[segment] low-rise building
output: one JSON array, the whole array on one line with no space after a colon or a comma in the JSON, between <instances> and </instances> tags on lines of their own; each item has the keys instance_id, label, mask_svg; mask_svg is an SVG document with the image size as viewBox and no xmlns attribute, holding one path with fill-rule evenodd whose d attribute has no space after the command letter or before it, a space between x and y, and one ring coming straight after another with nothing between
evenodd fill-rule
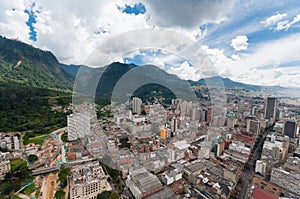
<instances>
[{"instance_id":1,"label":"low-rise building","mask_svg":"<svg viewBox=\"0 0 300 199\"><path fill-rule=\"evenodd\" d=\"M162 180L163 184L168 185L172 184L172 183L181 179L182 179L182 172L178 171L177 169L173 169L173 170L166 172L161 176L161 182Z\"/></svg>"},{"instance_id":2,"label":"low-rise building","mask_svg":"<svg viewBox=\"0 0 300 199\"><path fill-rule=\"evenodd\" d=\"M106 175L103 170L99 162L91 162L86 164L74 166L71 170L72 175L71 186L71 199L96 199L98 194L102 193L104 191L111 191L112 189L108 181L107 180L109 176Z\"/></svg>"},{"instance_id":3,"label":"low-rise building","mask_svg":"<svg viewBox=\"0 0 300 199\"><path fill-rule=\"evenodd\" d=\"M278 199L279 197L266 191L266 190L256 187L253 191L250 198L253 199Z\"/></svg>"},{"instance_id":4,"label":"low-rise building","mask_svg":"<svg viewBox=\"0 0 300 199\"><path fill-rule=\"evenodd\" d=\"M235 183L237 182L238 176L238 172L237 174L238 168L232 165L228 165L224 170L224 179L226 179L230 180Z\"/></svg>"},{"instance_id":5,"label":"low-rise building","mask_svg":"<svg viewBox=\"0 0 300 199\"><path fill-rule=\"evenodd\" d=\"M163 189L163 185L162 184L157 177L149 172L144 168L142 168L135 170L131 171L127 178L126 183L126 184L136 199L139 199L144 198L150 195Z\"/></svg>"},{"instance_id":6,"label":"low-rise building","mask_svg":"<svg viewBox=\"0 0 300 199\"><path fill-rule=\"evenodd\" d=\"M300 174L295 172L289 172L280 168L273 168L271 173L271 177L270 182L275 184L291 192L291 194L300 195Z\"/></svg>"},{"instance_id":7,"label":"low-rise building","mask_svg":"<svg viewBox=\"0 0 300 199\"><path fill-rule=\"evenodd\" d=\"M11 169L10 165L10 161L8 160L3 160L1 161L0 159L0 179L2 179L5 175L5 174L9 173Z\"/></svg>"}]
</instances>

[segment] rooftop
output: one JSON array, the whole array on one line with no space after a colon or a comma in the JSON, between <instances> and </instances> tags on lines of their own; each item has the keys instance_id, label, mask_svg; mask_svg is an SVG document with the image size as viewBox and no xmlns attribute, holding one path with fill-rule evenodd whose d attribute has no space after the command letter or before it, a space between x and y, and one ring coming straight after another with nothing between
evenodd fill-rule
<instances>
[{"instance_id":1,"label":"rooftop","mask_svg":"<svg viewBox=\"0 0 300 199\"><path fill-rule=\"evenodd\" d=\"M260 188L256 187L252 193L251 197L252 196L255 199L277 199L280 198L276 195L274 195Z\"/></svg>"},{"instance_id":2,"label":"rooftop","mask_svg":"<svg viewBox=\"0 0 300 199\"><path fill-rule=\"evenodd\" d=\"M141 192L147 192L152 190L162 185L158 178L154 175L149 172L144 168L140 168L140 169L135 170L130 173L131 179L137 188L138 187Z\"/></svg>"}]
</instances>

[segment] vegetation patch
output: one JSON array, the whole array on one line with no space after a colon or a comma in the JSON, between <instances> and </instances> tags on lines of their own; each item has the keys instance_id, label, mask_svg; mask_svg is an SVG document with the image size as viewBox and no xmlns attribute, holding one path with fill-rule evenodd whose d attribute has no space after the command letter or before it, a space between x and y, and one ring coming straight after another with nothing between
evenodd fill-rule
<instances>
[{"instance_id":1,"label":"vegetation patch","mask_svg":"<svg viewBox=\"0 0 300 199\"><path fill-rule=\"evenodd\" d=\"M46 136L34 137L36 138L31 138L27 139L24 135L23 140L23 144L26 145L29 143L32 143L42 145L44 141L45 137Z\"/></svg>"},{"instance_id":2,"label":"vegetation patch","mask_svg":"<svg viewBox=\"0 0 300 199\"><path fill-rule=\"evenodd\" d=\"M30 196L32 192L33 193L35 190L36 189L34 184L32 184L28 186L24 189L23 193L28 196Z\"/></svg>"}]
</instances>

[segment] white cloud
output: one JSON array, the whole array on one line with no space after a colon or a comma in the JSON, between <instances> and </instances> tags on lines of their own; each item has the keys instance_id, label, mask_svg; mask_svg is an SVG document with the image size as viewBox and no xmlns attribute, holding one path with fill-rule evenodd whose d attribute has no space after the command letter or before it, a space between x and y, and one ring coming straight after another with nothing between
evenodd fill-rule
<instances>
[{"instance_id":1,"label":"white cloud","mask_svg":"<svg viewBox=\"0 0 300 199\"><path fill-rule=\"evenodd\" d=\"M278 31L284 30L288 30L291 26L299 22L300 20L300 14L296 15L293 19L289 20L289 19L282 20L288 16L287 14L281 14L279 13L277 14L267 18L266 20L261 22L263 24L265 24L265 27L270 27L270 29L274 29Z\"/></svg>"},{"instance_id":2,"label":"white cloud","mask_svg":"<svg viewBox=\"0 0 300 199\"><path fill-rule=\"evenodd\" d=\"M235 54L231 55L231 58L236 61L240 60L240 59L239 55Z\"/></svg>"},{"instance_id":3,"label":"white cloud","mask_svg":"<svg viewBox=\"0 0 300 199\"><path fill-rule=\"evenodd\" d=\"M277 27L275 29L278 31L283 30L287 30L293 25L299 22L300 20L300 14L296 15L293 19L294 20L289 21L287 20L281 21L277 23Z\"/></svg>"},{"instance_id":4,"label":"white cloud","mask_svg":"<svg viewBox=\"0 0 300 199\"><path fill-rule=\"evenodd\" d=\"M287 30L289 25L289 21L287 20L283 20L285 21L281 21L277 23L277 25L275 29L278 31L283 30Z\"/></svg>"},{"instance_id":5,"label":"white cloud","mask_svg":"<svg viewBox=\"0 0 300 199\"><path fill-rule=\"evenodd\" d=\"M28 19L28 15L23 11L27 8L24 1L10 1L0 0L0 29L1 35L5 36L9 38L18 39L27 43L30 43L29 36L29 29L25 23Z\"/></svg>"},{"instance_id":6,"label":"white cloud","mask_svg":"<svg viewBox=\"0 0 300 199\"><path fill-rule=\"evenodd\" d=\"M263 24L265 24L265 27L269 27L274 25L282 19L288 16L288 15L284 13L285 14L278 13L278 14L268 17L266 20L261 22Z\"/></svg>"},{"instance_id":7,"label":"white cloud","mask_svg":"<svg viewBox=\"0 0 300 199\"><path fill-rule=\"evenodd\" d=\"M248 45L248 40L247 36L237 36L236 38L231 40L231 45L236 51L247 50L247 48L249 44Z\"/></svg>"},{"instance_id":8,"label":"white cloud","mask_svg":"<svg viewBox=\"0 0 300 199\"><path fill-rule=\"evenodd\" d=\"M182 79L189 80L197 81L198 80L202 77L201 76L195 68L196 67L191 67L187 61L185 61L178 67L172 67L166 71L168 72L168 73L177 75L179 77Z\"/></svg>"},{"instance_id":9,"label":"white cloud","mask_svg":"<svg viewBox=\"0 0 300 199\"><path fill-rule=\"evenodd\" d=\"M278 65L278 63L285 64L283 63L288 63L298 61L300 60L299 54L300 50L300 33L297 33L274 41L264 42L266 43L257 44L256 50L255 50L251 53L246 55L238 62L239 66L244 67L251 67L253 68L267 66L271 66Z\"/></svg>"}]
</instances>

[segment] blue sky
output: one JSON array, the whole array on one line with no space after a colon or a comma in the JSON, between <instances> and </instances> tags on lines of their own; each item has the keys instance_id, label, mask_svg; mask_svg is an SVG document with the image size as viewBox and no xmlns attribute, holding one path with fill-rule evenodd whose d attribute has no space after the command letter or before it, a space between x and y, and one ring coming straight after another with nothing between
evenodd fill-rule
<instances>
[{"instance_id":1,"label":"blue sky","mask_svg":"<svg viewBox=\"0 0 300 199\"><path fill-rule=\"evenodd\" d=\"M27 27L28 25L29 31L29 39L35 42L37 39L37 32L35 30L34 25L36 22L36 17L33 10L32 9L35 5L35 3L32 3L31 7L29 9L25 9L24 11L27 15L28 13L28 20L26 22Z\"/></svg>"},{"instance_id":2,"label":"blue sky","mask_svg":"<svg viewBox=\"0 0 300 199\"><path fill-rule=\"evenodd\" d=\"M141 3L137 3L131 6L132 5L129 5L125 4L125 8L123 7L124 8L119 7L119 8L123 13L132 14L138 15L139 14L145 14L146 10L145 5L140 2Z\"/></svg>"},{"instance_id":3,"label":"blue sky","mask_svg":"<svg viewBox=\"0 0 300 199\"><path fill-rule=\"evenodd\" d=\"M142 0L111 1L107 0L99 1L93 0L88 4L68 0L61 2L57 0L49 1L44 0L38 1L18 1L0 0L0 31L3 36L17 39L43 49L52 51L61 62L69 64L87 64L88 58L95 49L105 41L114 41L115 36L134 30L146 28L161 28L179 33L183 35L199 45L203 58L209 58L210 62L220 75L235 80L250 83L267 85L300 86L300 58L299 54L300 46L300 1L296 0L283 1L279 0L268 0L264 1L254 0L250 1L236 0L216 0L208 1L188 0L183 2L179 0L167 0L163 1L157 0L148 1ZM117 42L113 43L116 52L109 56L125 63L146 64L155 64L169 72L177 75L182 78L198 79L201 72L185 60L177 56L179 52L169 52L150 49L144 46L133 52L124 52L118 48ZM174 45L183 45L178 41L173 41ZM142 40L144 35L139 35L136 40ZM161 35L166 40L172 40L166 35Z\"/></svg>"}]
</instances>

